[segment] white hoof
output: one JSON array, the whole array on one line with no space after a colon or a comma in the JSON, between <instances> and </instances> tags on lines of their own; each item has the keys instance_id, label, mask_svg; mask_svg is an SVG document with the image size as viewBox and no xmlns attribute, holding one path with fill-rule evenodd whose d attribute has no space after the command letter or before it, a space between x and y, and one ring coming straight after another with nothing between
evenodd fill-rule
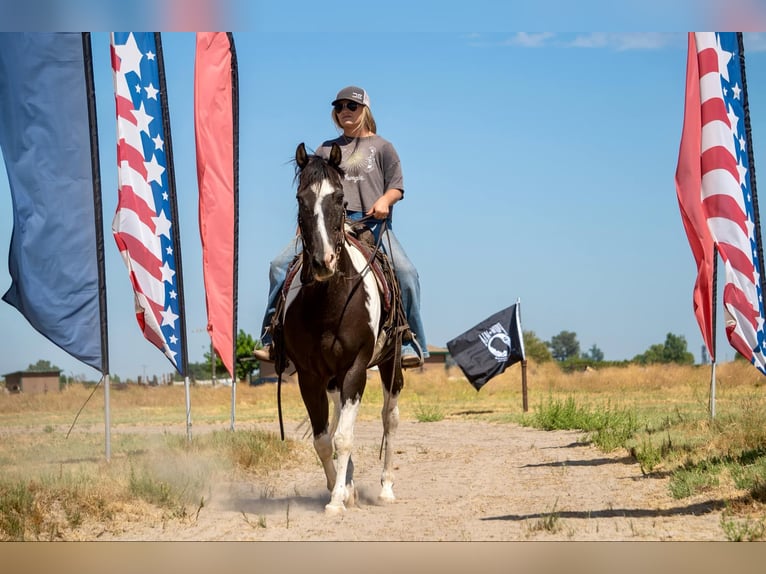
<instances>
[{"instance_id":1,"label":"white hoof","mask_svg":"<svg viewBox=\"0 0 766 574\"><path fill-rule=\"evenodd\" d=\"M331 502L325 506L325 515L340 515L346 512L346 507L342 504L336 504Z\"/></svg>"},{"instance_id":2,"label":"white hoof","mask_svg":"<svg viewBox=\"0 0 766 574\"><path fill-rule=\"evenodd\" d=\"M393 490L392 486L388 485L383 487L378 497L378 501L382 503L393 503L396 499Z\"/></svg>"}]
</instances>

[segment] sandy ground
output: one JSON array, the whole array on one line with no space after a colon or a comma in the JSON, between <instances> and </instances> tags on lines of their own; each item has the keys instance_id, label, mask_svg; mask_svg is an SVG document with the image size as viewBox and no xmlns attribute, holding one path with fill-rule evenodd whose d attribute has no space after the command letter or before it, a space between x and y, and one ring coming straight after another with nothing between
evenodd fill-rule
<instances>
[{"instance_id":1,"label":"sandy ground","mask_svg":"<svg viewBox=\"0 0 766 574\"><path fill-rule=\"evenodd\" d=\"M325 515L324 506L330 499L321 469L316 459L299 468L280 470L259 481L217 481L199 512L181 520L163 518L126 521L92 530L86 540L251 541L618 541L649 540L697 541L726 540L721 525L722 502L702 497L675 501L668 492L668 478L643 477L638 464L621 451L608 454L581 442L582 433L575 431L548 432L507 424L446 420L432 423L401 422L397 438L395 503L381 506L376 502L382 463L378 458L381 434L380 422L358 422L355 443L355 482L359 497L357 505L339 516ZM300 439L300 431L288 425L287 432ZM311 440L303 439L309 449Z\"/></svg>"}]
</instances>

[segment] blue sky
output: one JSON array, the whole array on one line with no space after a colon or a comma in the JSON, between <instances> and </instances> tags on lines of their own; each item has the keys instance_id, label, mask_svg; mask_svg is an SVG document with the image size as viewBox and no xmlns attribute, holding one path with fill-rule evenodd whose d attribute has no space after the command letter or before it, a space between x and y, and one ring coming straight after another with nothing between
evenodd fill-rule
<instances>
[{"instance_id":1,"label":"blue sky","mask_svg":"<svg viewBox=\"0 0 766 574\"><path fill-rule=\"evenodd\" d=\"M421 275L423 315L429 344L438 346L500 309L521 299L523 327L546 341L563 330L576 332L583 352L595 343L609 360L629 359L673 333L683 335L699 361L702 340L691 308L695 267L678 212L674 176L682 123L687 36L684 32L526 33L494 31L491 25L465 29L455 20L436 29L357 32L316 26L299 17L290 27L265 9L251 31L234 32L240 76L240 229L238 322L241 328L257 337L268 290L268 262L294 233L296 213L291 159L300 141L312 148L337 133L330 119L330 102L341 87L352 83L367 88L380 134L395 143L403 163L406 197L395 209L394 228ZM171 372L170 362L142 337L135 320L129 279L110 232L116 204L115 114L107 32L92 34L101 155L111 371L123 378ZM181 235L190 362L201 361L208 344L197 217L197 194L193 122L194 33L163 33ZM12 307L0 302L3 343L0 347L0 374L23 369L39 359L48 359L69 374L98 375L48 342ZM766 161L766 83L766 35L745 34L756 170ZM12 228L11 202L4 165L0 169L0 258L6 259ZM719 309L719 362L733 359L733 352L726 341ZM10 287L6 263L0 266L0 292Z\"/></svg>"}]
</instances>

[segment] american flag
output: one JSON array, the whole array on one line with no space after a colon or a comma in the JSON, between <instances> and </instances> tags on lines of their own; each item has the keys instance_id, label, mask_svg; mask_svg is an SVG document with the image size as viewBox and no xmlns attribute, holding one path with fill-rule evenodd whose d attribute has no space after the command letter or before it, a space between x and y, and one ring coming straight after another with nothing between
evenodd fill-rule
<instances>
[{"instance_id":1,"label":"american flag","mask_svg":"<svg viewBox=\"0 0 766 574\"><path fill-rule=\"evenodd\" d=\"M117 118L117 149L119 200L112 226L114 237L129 272L135 295L136 316L144 336L162 351L182 375L182 327L178 268L176 258L178 248L171 191L168 187L168 170L165 128L163 124L163 106L167 105L165 94L160 92L159 68L154 33L131 33L111 33L112 62Z\"/></svg>"},{"instance_id":2,"label":"american flag","mask_svg":"<svg viewBox=\"0 0 766 574\"><path fill-rule=\"evenodd\" d=\"M737 33L711 33L690 33L689 58L696 57L698 78L687 78L687 93L691 87L688 82L698 82L699 100L699 145L696 157L684 157L683 148L679 160L679 170L683 162L699 162L700 181L696 191L712 239L716 244L724 265L725 281L723 300L727 337L732 346L762 372L766 373L766 362L764 342L764 309L761 282L761 266L757 236L761 230L757 228L753 202L752 169L748 156L748 140L745 129L744 84ZM683 130L694 131L687 114Z\"/></svg>"}]
</instances>

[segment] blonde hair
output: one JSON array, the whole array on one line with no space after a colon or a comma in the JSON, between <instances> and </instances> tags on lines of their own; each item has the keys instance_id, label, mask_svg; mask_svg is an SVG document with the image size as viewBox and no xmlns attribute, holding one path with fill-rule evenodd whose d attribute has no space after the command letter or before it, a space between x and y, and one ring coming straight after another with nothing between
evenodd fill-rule
<instances>
[{"instance_id":1,"label":"blonde hair","mask_svg":"<svg viewBox=\"0 0 766 574\"><path fill-rule=\"evenodd\" d=\"M359 104L362 106L361 127L374 134L377 133L376 123L369 106ZM331 111L331 115L333 122L338 129L342 132L344 131L338 120L337 114L333 108Z\"/></svg>"}]
</instances>

